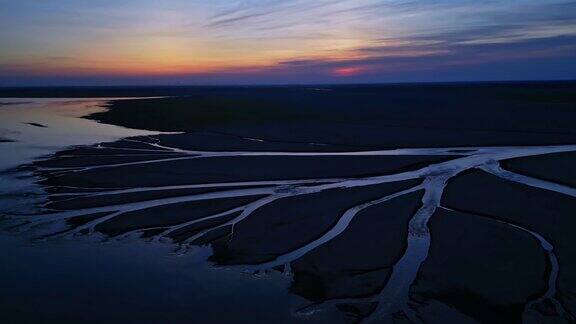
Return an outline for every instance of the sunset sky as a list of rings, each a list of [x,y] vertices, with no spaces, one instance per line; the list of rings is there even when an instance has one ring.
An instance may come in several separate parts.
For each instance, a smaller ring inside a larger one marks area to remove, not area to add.
[[[110,0],[0,0],[0,86],[35,85],[269,84],[513,80],[576,79],[576,1],[555,0],[452,0],[424,1],[394,0]]]

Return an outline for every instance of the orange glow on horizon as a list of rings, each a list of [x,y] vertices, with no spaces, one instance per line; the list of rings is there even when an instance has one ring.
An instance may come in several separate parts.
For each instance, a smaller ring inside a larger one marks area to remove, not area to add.
[[[343,67],[334,69],[332,72],[333,75],[339,77],[345,77],[358,75],[363,73],[367,70],[365,67],[361,67],[355,66],[357,67]]]

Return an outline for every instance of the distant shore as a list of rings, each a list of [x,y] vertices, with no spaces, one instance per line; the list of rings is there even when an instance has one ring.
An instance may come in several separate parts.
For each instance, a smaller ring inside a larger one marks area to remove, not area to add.
[[[571,87],[576,84],[576,80],[551,80],[549,81],[488,81],[466,82],[436,82],[402,83],[366,84],[319,84],[255,85],[178,85],[168,86],[164,85],[118,86],[0,86],[0,98],[88,98],[111,97],[140,97],[163,96],[182,96],[191,95],[199,92],[212,91],[249,90],[258,89],[262,90],[271,89],[283,89],[287,88],[312,90],[329,88],[334,89],[371,88],[385,89],[390,88],[394,89],[411,88],[417,87],[434,89],[471,87],[496,88],[505,88],[521,86],[532,87],[556,88]]]

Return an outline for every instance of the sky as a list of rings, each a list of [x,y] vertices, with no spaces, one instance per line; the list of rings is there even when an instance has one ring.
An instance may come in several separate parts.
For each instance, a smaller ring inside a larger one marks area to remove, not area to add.
[[[556,0],[210,0],[0,0],[0,86],[53,85],[165,85],[361,83],[526,80],[576,80],[576,1]]]

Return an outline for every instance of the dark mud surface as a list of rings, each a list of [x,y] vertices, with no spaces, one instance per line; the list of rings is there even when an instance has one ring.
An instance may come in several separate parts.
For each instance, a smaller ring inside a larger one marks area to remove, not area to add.
[[[504,166],[509,170],[551,181],[564,184],[572,187],[576,187],[576,168],[574,168],[573,164],[576,160],[576,153],[561,153],[557,154],[552,154],[541,156],[537,156],[526,158],[513,159],[505,162]]]
[[[449,208],[471,213],[483,215],[488,218],[504,221],[528,229],[537,233],[548,240],[554,247],[560,266],[558,273],[557,291],[556,296],[571,314],[576,313],[576,301],[574,297],[576,292],[576,253],[576,237],[572,234],[576,221],[573,216],[576,209],[576,201],[573,197],[540,189],[528,188],[520,184],[509,182],[479,171],[475,171],[456,179],[448,188],[443,204]],[[514,262],[509,265],[514,268],[532,271],[535,265],[534,260],[531,267],[518,267]]]
[[[39,123],[33,122],[27,122],[26,124],[31,126],[43,128],[45,128],[48,126]]]
[[[423,264],[414,289],[415,299],[425,303],[430,300],[436,300],[455,309],[461,313],[486,323],[506,322],[510,323],[521,322],[524,306],[530,299],[543,293],[546,288],[547,260],[537,241],[528,234],[519,230],[477,215],[443,210],[439,210],[431,221],[432,243],[427,261]]]
[[[574,83],[521,85],[504,85],[465,86],[461,85],[431,86],[410,86],[334,87],[329,91],[320,92],[301,87],[255,88],[223,88],[189,91],[185,97],[163,98],[144,100],[125,100],[112,102],[108,112],[94,114],[89,117],[100,121],[129,127],[168,131],[209,131],[274,141],[308,143],[312,142],[365,147],[435,147],[444,146],[573,144],[576,138],[573,122],[576,118]]]
[[[140,187],[245,181],[295,179],[316,179],[342,177],[352,178],[357,177],[365,177],[377,174],[388,174],[417,169],[430,163],[442,162],[452,158],[448,156],[281,156],[216,156],[209,159],[195,158],[195,155],[167,154],[162,153],[154,155],[141,154],[109,155],[105,154],[99,155],[83,152],[77,156],[62,156],[46,161],[38,162],[39,174],[47,178],[42,183],[49,186],[62,185],[88,187]],[[87,167],[84,171],[67,173],[54,177],[49,175],[70,167]],[[122,182],[118,182],[118,177],[122,177]],[[136,164],[133,162],[149,162]],[[97,166],[91,170],[89,166]]]

